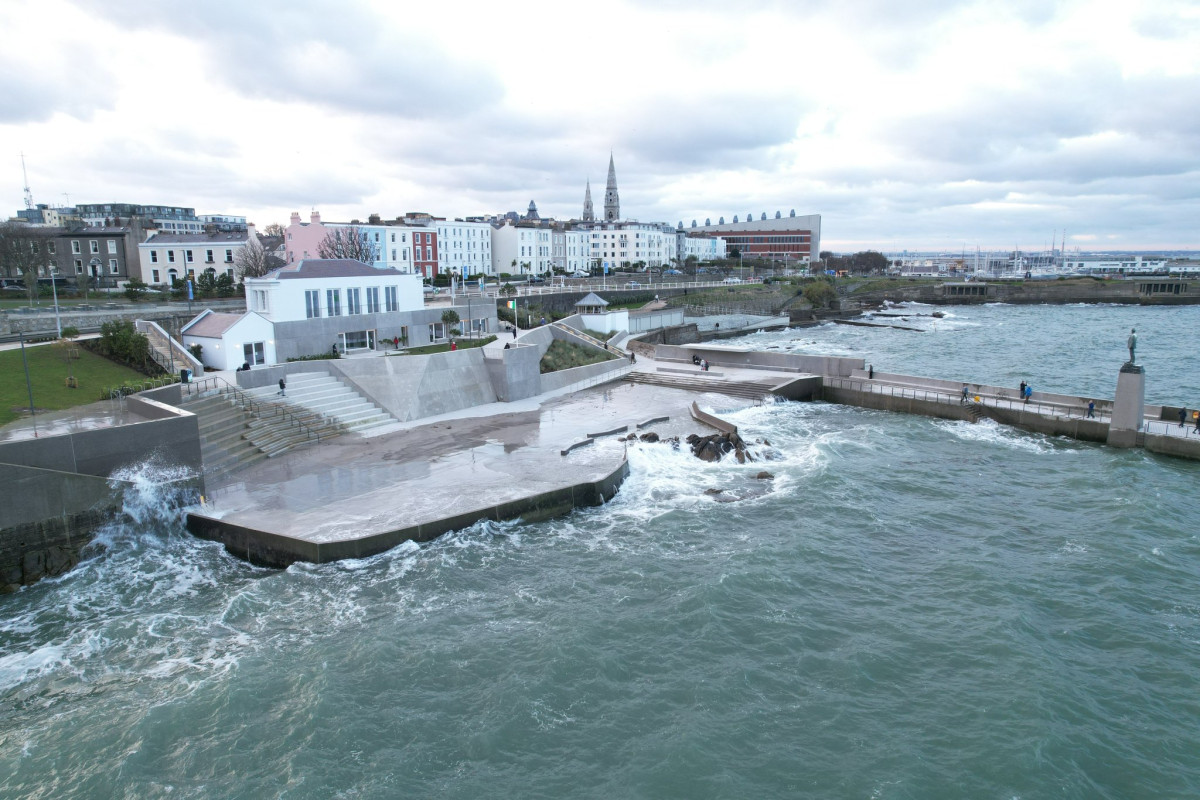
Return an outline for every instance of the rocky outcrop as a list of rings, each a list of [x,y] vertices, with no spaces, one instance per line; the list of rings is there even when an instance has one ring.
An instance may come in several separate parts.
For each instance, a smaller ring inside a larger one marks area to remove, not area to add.
[[[728,453],[734,453],[739,464],[754,460],[748,451],[743,440],[736,432],[724,432],[702,437],[696,434],[690,434],[685,441],[690,445],[693,455],[702,460],[715,463]]]

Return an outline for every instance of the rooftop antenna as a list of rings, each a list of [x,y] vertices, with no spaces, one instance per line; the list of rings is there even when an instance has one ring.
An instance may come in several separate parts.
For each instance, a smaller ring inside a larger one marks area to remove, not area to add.
[[[26,209],[34,209],[34,204],[31,189],[29,185],[23,152],[21,154],[22,167],[24,182],[24,198]]]

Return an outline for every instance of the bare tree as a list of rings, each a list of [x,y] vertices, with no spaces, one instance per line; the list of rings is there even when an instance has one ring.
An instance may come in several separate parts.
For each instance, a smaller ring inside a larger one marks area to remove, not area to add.
[[[264,234],[270,236],[276,236],[281,238],[285,238],[285,229],[280,223],[271,223],[266,225],[263,231]]]
[[[325,238],[318,244],[318,254],[321,259],[343,259],[356,260],[368,264],[372,264],[378,260],[378,246],[370,240],[366,232],[355,226],[351,226],[343,228],[334,228],[328,231]]]
[[[0,224],[0,267],[7,278],[22,278],[31,299],[36,295],[38,275],[52,260],[49,254],[48,242],[50,237],[45,230],[29,226],[23,223],[10,221]]]
[[[251,236],[248,240],[246,246],[239,251],[235,259],[235,273],[239,280],[262,277],[275,268],[271,261],[278,260],[269,255],[257,236]]]

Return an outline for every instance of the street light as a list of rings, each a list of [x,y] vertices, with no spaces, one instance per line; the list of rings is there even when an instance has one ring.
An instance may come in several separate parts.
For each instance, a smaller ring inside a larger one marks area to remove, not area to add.
[[[54,269],[51,266],[50,271],[56,319],[57,336],[60,340],[62,337],[62,329],[59,308],[57,299],[56,280]]]
[[[102,263],[99,258],[93,257],[89,262],[91,277],[95,277],[97,280],[97,287],[99,290],[99,271],[102,265]],[[85,279],[85,286],[87,282]]]

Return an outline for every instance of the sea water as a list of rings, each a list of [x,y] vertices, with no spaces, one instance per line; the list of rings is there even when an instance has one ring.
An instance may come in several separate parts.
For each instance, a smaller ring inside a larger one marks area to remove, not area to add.
[[[104,548],[69,574],[0,598],[0,797],[241,797],[583,797],[1042,798],[1190,797],[1200,794],[1199,464],[1007,429],[823,404],[779,403],[748,407],[709,403],[757,443],[755,464],[706,464],[663,444],[637,444],[629,452],[631,475],[612,502],[541,524],[487,523],[363,560],[267,571],[186,534],[178,511],[147,474],[126,521],[113,521],[98,536]],[[924,332],[834,326],[745,337],[755,347],[864,356],[882,370],[1002,384],[1027,379],[1040,389],[1111,396],[1129,327],[1138,327],[1151,402],[1200,402],[1193,343],[1200,309],[952,307]]]

